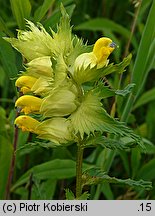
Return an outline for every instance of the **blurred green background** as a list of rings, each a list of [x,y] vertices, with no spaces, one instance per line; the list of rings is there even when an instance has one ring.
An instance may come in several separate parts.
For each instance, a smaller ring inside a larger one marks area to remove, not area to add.
[[[11,37],[16,37],[17,33],[16,29],[25,29],[25,19],[42,23],[49,33],[49,27],[55,30],[60,17],[60,12],[59,7],[62,2],[71,18],[71,23],[74,33],[83,38],[84,42],[93,45],[98,38],[104,36],[109,37],[120,47],[111,55],[110,62],[119,63],[128,53],[132,53],[133,57],[130,66],[122,76],[118,75],[112,75],[107,77],[109,85],[113,88],[118,89],[122,89],[131,82],[136,84],[132,97],[128,95],[125,98],[117,97],[104,102],[107,109],[114,116],[126,122],[137,134],[141,135],[146,146],[146,152],[134,147],[131,151],[117,151],[111,159],[107,159],[108,155],[112,153],[106,149],[100,147],[87,149],[84,154],[84,162],[90,164],[94,164],[107,170],[111,176],[122,178],[140,179],[152,181],[153,185],[153,189],[149,191],[145,191],[141,189],[133,189],[132,187],[105,183],[85,189],[91,191],[90,199],[155,199],[155,95],[155,27],[154,23],[155,17],[155,0],[95,0],[36,0],[5,0],[7,1],[0,0],[0,199],[4,199],[5,197],[10,164],[13,150],[14,134],[14,120],[17,113],[13,106],[18,94],[14,85],[18,73],[23,70],[22,59],[21,55],[8,44],[3,38],[4,36]],[[52,149],[43,147],[38,145],[29,145],[25,148],[28,142],[33,142],[33,135],[19,131],[16,155],[15,168],[12,182],[10,199],[64,199],[65,194],[64,189],[68,187],[74,191],[75,185],[75,156],[75,146],[64,147]]]

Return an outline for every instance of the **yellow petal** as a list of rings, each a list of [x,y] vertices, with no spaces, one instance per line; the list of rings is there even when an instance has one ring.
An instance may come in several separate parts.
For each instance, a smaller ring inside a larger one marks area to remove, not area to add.
[[[115,43],[113,43],[111,39],[105,37],[101,37],[103,38],[98,39],[95,44],[93,50],[93,54],[96,56],[97,60],[97,68],[100,68],[106,65],[107,64],[107,60],[109,56],[113,51],[115,48]]]
[[[29,116],[23,115],[20,116],[15,119],[15,120],[14,124],[18,126],[18,127],[22,129],[22,131],[27,131],[38,134],[39,132],[40,131],[36,130],[36,128],[40,123],[40,122]]]
[[[34,113],[39,113],[40,108],[42,101],[43,100],[39,98],[34,96],[29,95],[26,95],[19,97],[16,102],[15,105],[15,107],[17,107],[21,108],[21,112],[24,112],[25,114]]]
[[[16,87],[20,88],[20,91],[24,94],[31,92],[31,89],[34,84],[37,80],[38,79],[32,76],[23,76],[25,75],[21,76],[16,80],[15,85]]]

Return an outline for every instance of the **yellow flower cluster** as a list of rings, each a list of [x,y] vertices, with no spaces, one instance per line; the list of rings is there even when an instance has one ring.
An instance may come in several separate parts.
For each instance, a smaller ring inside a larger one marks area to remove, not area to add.
[[[101,104],[100,105],[99,99],[90,94],[85,94],[82,84],[97,79],[101,68],[105,67],[108,63],[108,58],[117,45],[109,38],[103,37],[96,41],[92,52],[87,52],[87,46],[82,43],[83,42],[76,37],[72,38],[71,30],[68,15],[64,12],[58,28],[58,32],[56,33],[52,31],[52,37],[48,34],[42,26],[37,27],[32,23],[28,21],[27,23],[30,30],[28,31],[19,31],[17,40],[16,38],[6,39],[8,41],[25,57],[28,63],[25,65],[26,71],[22,73],[16,81],[15,85],[23,95],[17,99],[15,106],[19,109],[22,114],[15,119],[15,124],[24,131],[28,131],[37,134],[39,138],[46,139],[59,144],[75,140],[78,133],[83,137],[84,133],[88,134],[96,129],[95,116],[99,113]],[[90,122],[88,114],[92,112],[94,116],[93,115]],[[41,116],[40,120],[36,120],[34,114]],[[97,124],[101,124],[99,120]],[[81,116],[83,119],[79,120]]]

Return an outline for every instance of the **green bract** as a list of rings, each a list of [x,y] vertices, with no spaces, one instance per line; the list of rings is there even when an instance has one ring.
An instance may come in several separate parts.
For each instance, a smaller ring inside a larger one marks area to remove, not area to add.
[[[115,72],[120,73],[124,71],[126,66],[130,63],[131,55],[126,58],[119,64],[108,64],[110,54],[115,48],[114,44],[111,39],[104,37],[97,40],[93,48],[83,44],[83,41],[72,34],[69,17],[62,5],[61,10],[62,16],[56,32],[51,29],[51,35],[47,33],[43,26],[38,23],[36,27],[31,21],[26,21],[28,30],[18,32],[17,38],[6,38],[7,41],[25,57],[28,63],[25,66],[25,70],[16,81],[16,85],[23,94],[31,94],[28,96],[23,96],[16,101],[16,105],[22,105],[22,111],[27,114],[16,118],[15,123],[23,130],[32,132],[37,134],[39,138],[49,140],[58,144],[66,143],[71,141],[74,142],[78,139],[84,139],[91,135],[92,137],[97,131],[101,133],[106,132],[118,135],[131,137],[133,139],[138,140],[138,137],[126,126],[110,116],[103,107],[102,100],[115,95],[115,91],[111,90],[99,80],[106,75]],[[35,113],[37,119],[27,116]],[[33,98],[33,101],[28,101],[29,99]],[[36,100],[39,104],[34,103]]]

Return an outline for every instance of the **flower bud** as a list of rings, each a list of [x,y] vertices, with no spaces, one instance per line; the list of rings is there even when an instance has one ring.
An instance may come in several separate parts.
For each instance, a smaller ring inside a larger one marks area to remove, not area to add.
[[[27,64],[25,65],[28,67],[27,70],[28,74],[32,75],[38,78],[38,77],[43,76],[49,77],[53,77],[53,72],[51,58],[50,56],[44,56],[42,57],[41,57],[34,59]]]

